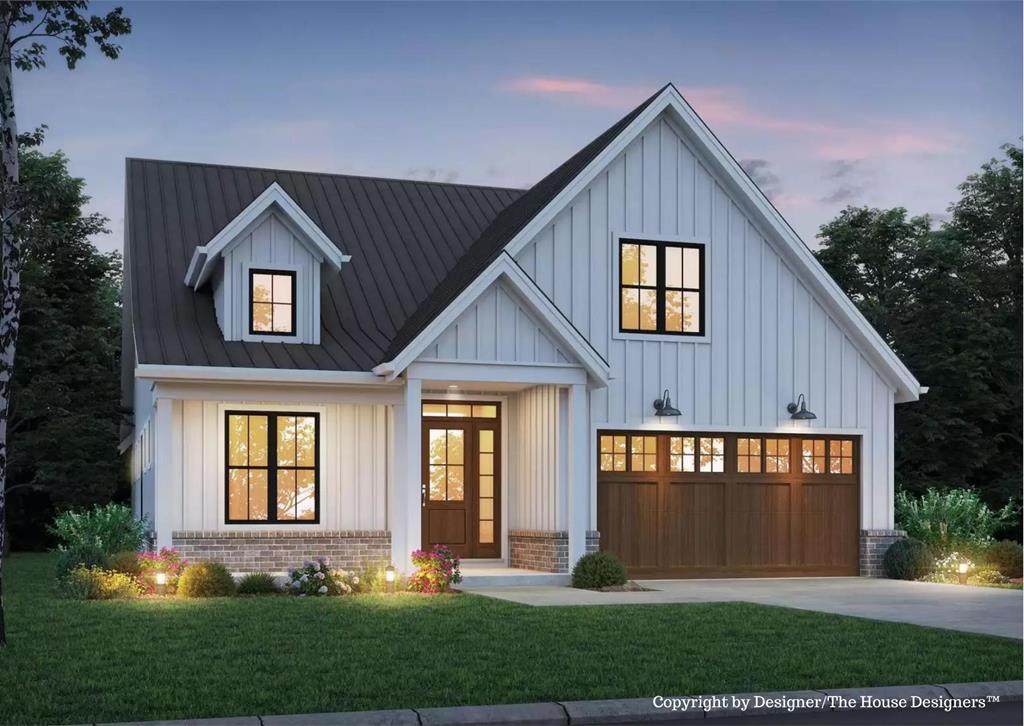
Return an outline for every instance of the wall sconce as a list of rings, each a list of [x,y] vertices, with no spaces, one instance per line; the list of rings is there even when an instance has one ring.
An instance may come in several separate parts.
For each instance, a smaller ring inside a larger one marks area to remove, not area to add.
[[[164,595],[167,582],[167,574],[161,571],[154,574],[155,576],[156,591],[158,595]]]
[[[661,398],[657,399],[652,403],[655,410],[655,415],[660,417],[671,416],[680,416],[681,412],[672,405],[668,389],[665,389]]]
[[[969,566],[969,562],[961,562],[958,566],[958,576],[959,584],[963,585],[967,585],[967,577]]]
[[[385,569],[386,593],[393,593],[394,589],[395,575],[395,569],[393,564],[389,564]]]
[[[791,415],[791,419],[798,420],[811,420],[816,418],[815,414],[807,410],[806,405],[805,396],[801,393],[798,397],[797,402],[788,404],[786,409]]]

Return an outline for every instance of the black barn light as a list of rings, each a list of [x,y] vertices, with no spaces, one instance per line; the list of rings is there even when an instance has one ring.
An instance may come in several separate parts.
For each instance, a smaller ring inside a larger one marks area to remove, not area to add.
[[[791,418],[795,420],[809,420],[816,419],[816,415],[812,412],[807,410],[806,405],[805,397],[802,392],[798,397],[797,402],[788,404],[787,411],[791,414]]]
[[[672,406],[668,389],[665,389],[661,398],[655,400],[653,404],[655,411],[655,415],[660,417],[673,416],[680,416],[682,412]]]

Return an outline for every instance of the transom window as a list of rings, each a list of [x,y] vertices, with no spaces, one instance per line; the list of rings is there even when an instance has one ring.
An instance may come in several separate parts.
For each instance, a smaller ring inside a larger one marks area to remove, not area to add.
[[[250,297],[251,303],[250,334],[269,335],[296,335],[296,310],[294,296],[296,273],[292,271],[255,270],[250,270]]]
[[[228,412],[226,419],[226,523],[314,523],[318,521],[319,475],[319,415],[314,413]]]
[[[620,248],[620,331],[678,335],[702,335],[704,331],[704,246],[698,244],[644,241],[638,240],[621,240]]]
[[[427,417],[477,418],[497,418],[497,404],[437,403],[424,403],[422,407],[422,416]]]

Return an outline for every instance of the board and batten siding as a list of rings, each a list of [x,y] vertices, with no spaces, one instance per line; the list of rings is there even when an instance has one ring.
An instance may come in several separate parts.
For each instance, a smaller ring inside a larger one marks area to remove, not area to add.
[[[551,385],[539,385],[521,391],[509,397],[509,443],[508,464],[509,480],[504,488],[508,502],[508,529],[542,531],[565,530],[567,525],[566,513],[568,489],[564,484],[566,455],[558,455],[567,438],[565,420],[564,389]]]
[[[674,124],[662,117],[653,122],[516,255],[520,265],[611,365],[611,385],[591,393],[592,425],[633,426],[656,423],[651,403],[667,387],[682,414],[680,426],[764,430],[795,427],[784,407],[802,392],[818,418],[807,427],[863,433],[861,528],[892,527],[894,391],[796,275],[783,258],[711,172]],[[654,235],[706,244],[707,341],[683,339],[639,340],[620,337],[616,329],[617,272],[613,237]]]
[[[298,237],[290,225],[272,212],[266,212],[252,228],[225,250],[222,268],[213,276],[212,287],[217,319],[227,340],[272,340],[276,342],[294,342],[319,343],[321,326],[319,316],[321,261]],[[249,268],[264,268],[295,272],[296,336],[252,336],[249,332]]]
[[[568,353],[560,348],[547,331],[547,326],[539,322],[514,291],[498,281],[488,287],[470,307],[465,311],[419,356],[418,360],[481,361],[487,362],[568,364],[571,360]]]
[[[164,445],[169,445],[169,476],[176,494],[171,521],[171,530],[252,530],[308,528],[326,530],[383,530],[387,528],[387,405],[334,403],[315,406],[268,402],[230,402],[187,400],[175,400],[171,403],[171,433]],[[225,410],[320,411],[320,523],[315,525],[228,525],[224,523],[225,475],[224,470]]]

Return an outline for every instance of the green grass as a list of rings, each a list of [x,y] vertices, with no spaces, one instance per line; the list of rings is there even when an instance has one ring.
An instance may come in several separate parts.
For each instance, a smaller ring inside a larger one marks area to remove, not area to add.
[[[1022,645],[1015,641],[742,603],[558,608],[534,608],[473,596],[299,599],[290,597],[102,602],[70,602],[54,597],[52,556],[17,554],[4,566],[10,644],[0,655],[0,724],[70,723],[436,706],[792,689],[1019,679]]]

